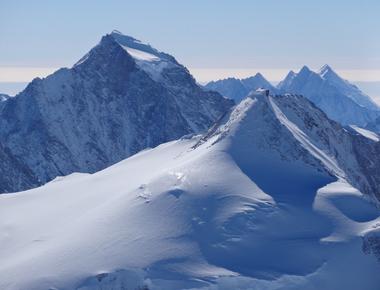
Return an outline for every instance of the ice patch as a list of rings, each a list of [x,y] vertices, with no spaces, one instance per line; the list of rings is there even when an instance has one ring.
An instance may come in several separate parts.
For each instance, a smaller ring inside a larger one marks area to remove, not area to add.
[[[355,125],[351,125],[350,127],[356,131],[356,132],[365,137],[373,141],[378,142],[380,141],[379,136],[375,133],[369,130],[364,129]]]
[[[157,61],[161,59],[160,58],[150,53],[139,50],[125,46],[122,46],[131,56],[137,60],[149,61],[149,62],[153,61]]]

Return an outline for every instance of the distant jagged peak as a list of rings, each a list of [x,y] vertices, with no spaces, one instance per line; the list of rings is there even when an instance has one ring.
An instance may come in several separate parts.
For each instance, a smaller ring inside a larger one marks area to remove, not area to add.
[[[105,51],[116,46],[120,47],[132,57],[137,62],[146,64],[151,63],[160,63],[164,62],[173,64],[178,65],[178,63],[173,56],[166,53],[160,51],[156,49],[149,44],[141,41],[131,36],[124,34],[117,30],[113,30],[112,32],[103,36],[99,44],[77,62],[74,66],[75,67],[87,61],[88,59],[97,54],[96,51],[100,51],[99,49],[95,49],[101,47]]]
[[[297,75],[298,74],[293,71],[294,70],[290,70],[284,79],[278,83],[276,87],[277,89],[281,90],[288,87],[292,82],[293,80]]]
[[[284,81],[286,80],[290,80],[297,76],[297,72],[296,74],[293,70],[290,70],[286,76],[284,80]]]
[[[333,72],[335,73],[333,69],[327,64],[323,65],[319,70],[319,74],[323,75],[324,74],[329,72]]]
[[[259,72],[258,72],[252,77],[259,79],[261,79],[266,80],[264,76]]]
[[[236,77],[227,77],[222,79],[210,81],[209,84],[226,81],[234,81],[243,82],[249,80],[254,80],[268,82],[269,84],[269,81],[259,72],[258,71],[255,75],[247,77],[240,78]]]
[[[377,117],[378,113],[372,111],[379,111],[379,107],[369,96],[364,93],[356,86],[344,79],[335,72],[330,65],[326,64],[316,71],[310,70],[305,64],[298,73],[289,72],[285,79],[278,84],[277,88],[284,92],[299,93],[304,95],[325,111],[330,118],[344,125],[353,124],[360,126],[366,126],[364,125]]]
[[[324,64],[319,70],[318,74],[324,79],[333,80],[346,83],[346,81],[341,78],[328,64]]]
[[[304,65],[300,70],[298,74],[299,75],[301,75],[313,73],[307,65]]]

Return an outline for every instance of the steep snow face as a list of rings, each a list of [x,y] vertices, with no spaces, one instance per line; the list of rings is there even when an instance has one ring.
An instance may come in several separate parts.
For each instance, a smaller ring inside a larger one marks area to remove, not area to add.
[[[0,111],[0,139],[5,148],[38,178],[42,184],[60,175],[66,175],[75,171],[82,172],[95,172],[123,159],[147,147],[154,147],[161,143],[178,138],[186,134],[199,133],[205,130],[227,110],[231,107],[232,103],[215,92],[207,92],[198,86],[186,68],[176,62],[172,56],[160,52],[130,37],[115,32],[103,37],[100,43],[70,69],[61,69],[44,79],[34,79],[23,92],[5,102],[1,102]],[[26,187],[14,187],[15,192]],[[0,184],[0,192],[5,191],[4,187]]]
[[[215,81],[210,82],[205,86],[207,89],[216,91],[223,95],[236,101],[236,102],[240,102],[244,98],[252,91],[254,91],[260,88],[268,89],[274,93],[278,90],[270,84],[259,72],[256,75],[248,78],[242,79],[231,78]]]
[[[329,66],[325,65],[321,69],[319,73],[315,73],[305,66],[302,68],[298,74],[291,72],[283,81],[279,83],[278,88],[283,92],[302,94],[311,100],[320,108],[332,119],[339,122],[344,125],[355,125],[363,127],[368,123],[374,120],[380,114],[378,106],[366,95],[353,85],[339,77]]]
[[[42,187],[25,192],[0,196],[0,289],[134,289],[145,286],[154,289],[352,289],[377,290],[380,281],[378,253],[380,212],[364,195],[349,184],[345,168],[328,148],[334,148],[343,154],[347,144],[339,125],[326,119],[323,113],[308,102],[293,96],[269,97],[259,94],[252,94],[218,122],[202,138],[196,137],[163,144],[153,149],[143,151],[96,174],[74,174],[54,180]],[[323,126],[327,135],[318,143],[315,139]],[[328,135],[333,126],[342,134],[335,137]],[[29,213],[26,219],[20,212]],[[335,143],[328,146],[327,140]]]

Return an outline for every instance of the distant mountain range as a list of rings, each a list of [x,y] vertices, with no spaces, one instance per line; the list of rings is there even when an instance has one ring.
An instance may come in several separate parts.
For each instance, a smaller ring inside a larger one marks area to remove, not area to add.
[[[260,88],[264,88],[269,89],[274,93],[278,91],[270,82],[265,79],[261,73],[257,73],[256,75],[245,79],[229,78],[221,80],[213,81],[210,82],[205,85],[205,88],[219,92],[219,93],[236,101],[236,102],[240,102],[244,98],[252,91],[254,91]]]
[[[355,125],[363,127],[367,127],[377,119],[380,115],[380,110],[378,106],[370,97],[365,94],[356,86],[341,78],[334,72],[330,66],[324,65],[318,73],[311,71],[306,65],[297,73],[290,71],[284,80],[274,87],[260,74],[248,79],[256,80],[250,85],[243,85],[247,79],[241,80],[232,78],[208,83],[205,87],[219,92],[223,95],[239,101],[244,94],[248,91],[257,89],[259,87],[270,89],[275,94],[280,92],[285,93],[302,94],[314,103],[320,108],[332,119],[339,122],[343,125]],[[242,85],[245,89],[241,89]]]

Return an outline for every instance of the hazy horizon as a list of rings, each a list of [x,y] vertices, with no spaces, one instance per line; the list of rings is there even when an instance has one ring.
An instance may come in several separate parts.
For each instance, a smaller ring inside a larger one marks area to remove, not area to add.
[[[16,83],[30,82],[35,77],[43,77],[61,67],[70,67],[99,42],[101,37],[115,29],[148,43],[160,50],[173,55],[178,61],[186,66],[200,83],[228,77],[247,77],[260,71],[270,81],[279,82],[289,70],[299,70],[304,64],[315,70],[327,63],[344,78],[355,83],[360,82],[380,83],[380,41],[377,37],[380,33],[380,20],[377,16],[380,7],[380,3],[374,0],[354,1],[328,1],[308,2],[297,0],[282,2],[272,0],[266,1],[204,1],[196,0],[189,3],[166,0],[162,1],[144,1],[140,2],[115,0],[103,2],[69,0],[64,2],[39,1],[0,0],[0,34],[2,41],[0,48],[0,92],[15,94],[19,87]],[[380,95],[376,85],[371,85],[370,95],[376,98]]]

